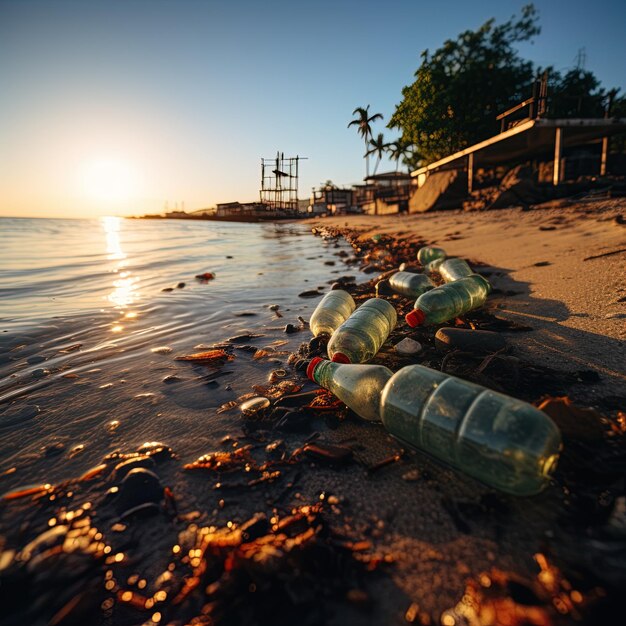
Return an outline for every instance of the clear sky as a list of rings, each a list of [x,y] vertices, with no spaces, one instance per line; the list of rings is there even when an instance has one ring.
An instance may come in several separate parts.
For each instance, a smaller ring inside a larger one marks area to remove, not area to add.
[[[184,201],[187,211],[233,200],[250,201],[258,199],[261,157],[272,157],[277,151],[309,158],[301,164],[300,198],[309,196],[311,188],[329,179],[341,185],[360,182],[364,174],[363,145],[354,128],[346,128],[355,107],[370,104],[372,112],[381,112],[386,120],[373,128],[392,140],[396,135],[384,127],[401,97],[401,88],[412,81],[422,49],[434,49],[463,30],[476,28],[491,16],[501,22],[518,13],[525,1],[409,0],[265,0],[101,0],[0,0],[0,215],[69,217],[160,212],[168,200],[170,209]],[[532,45],[523,45],[523,56],[563,71],[575,65],[578,49],[585,48],[586,64],[607,87],[626,87],[626,3],[622,0],[536,0],[542,32]],[[394,167],[383,162],[379,171]]]

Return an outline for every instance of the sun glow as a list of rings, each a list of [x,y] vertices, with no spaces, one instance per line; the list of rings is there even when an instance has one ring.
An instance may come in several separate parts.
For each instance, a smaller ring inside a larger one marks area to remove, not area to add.
[[[82,172],[82,185],[84,193],[92,200],[110,205],[115,205],[129,200],[137,194],[138,185],[137,176],[131,164],[122,159],[97,159],[84,165]]]

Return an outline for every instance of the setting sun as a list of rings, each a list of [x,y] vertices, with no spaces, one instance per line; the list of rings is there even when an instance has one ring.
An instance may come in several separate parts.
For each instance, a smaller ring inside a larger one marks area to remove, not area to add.
[[[136,172],[128,162],[120,159],[100,159],[89,162],[85,165],[82,172],[82,187],[84,192],[91,200],[111,204],[123,202],[128,200],[137,193],[138,184]]]

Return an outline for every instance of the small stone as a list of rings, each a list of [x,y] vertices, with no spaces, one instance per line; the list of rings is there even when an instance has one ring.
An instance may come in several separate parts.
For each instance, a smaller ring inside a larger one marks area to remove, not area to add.
[[[172,292],[173,290],[173,288],[171,287],[167,287],[160,290],[163,292]]]
[[[270,311],[275,311],[279,310],[280,306],[276,304],[272,304],[268,307]]]
[[[420,343],[408,337],[406,337],[403,339],[394,346],[395,351],[399,354],[406,355],[414,355],[419,353],[422,351],[422,347]]]
[[[455,349],[467,352],[480,353],[493,353],[506,347],[506,342],[504,338],[501,334],[489,331],[473,330],[458,328],[440,328],[435,335],[435,345],[438,350],[444,352]]]
[[[185,288],[186,284],[185,282],[180,282],[175,286],[179,289]]]
[[[326,261],[325,260],[324,265],[330,266],[334,266],[335,265],[335,261]]]
[[[46,376],[50,374],[50,370],[41,368],[36,368],[38,369],[33,370],[31,374],[33,378],[41,378]]]
[[[56,442],[49,444],[43,448],[44,455],[48,457],[57,455],[61,453],[65,450],[65,445],[61,442]]]
[[[260,411],[266,409],[270,406],[270,400],[265,397],[255,397],[248,400],[240,405],[240,409],[241,413],[245,416],[252,416],[256,415]]]
[[[47,358],[41,355],[33,355],[29,357],[26,360],[27,363],[32,365],[34,364],[38,364],[45,361],[46,359]]]
[[[158,476],[153,472],[144,468],[136,467],[127,474],[122,481],[116,499],[115,505],[118,512],[122,517],[126,517],[144,508],[149,507],[157,508],[164,496],[164,490]]]
[[[178,382],[179,382],[183,379],[175,375],[166,375],[162,380],[163,383],[168,384],[172,384]]]
[[[305,298],[309,298],[318,297],[322,295],[319,291],[315,290],[309,290],[299,293],[297,297]]]
[[[297,332],[301,329],[300,328],[290,323],[285,326],[284,331],[287,334],[292,334]]]

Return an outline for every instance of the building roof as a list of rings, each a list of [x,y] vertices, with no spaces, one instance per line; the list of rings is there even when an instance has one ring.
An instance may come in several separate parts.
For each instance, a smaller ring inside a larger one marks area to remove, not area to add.
[[[611,119],[597,118],[547,119],[539,118],[525,121],[501,133],[411,172],[411,176],[418,176],[437,169],[471,154],[475,154],[475,165],[494,165],[547,152],[554,151],[555,128],[563,129],[561,142],[563,148],[594,142],[605,136],[626,132],[626,118],[615,118]]]

